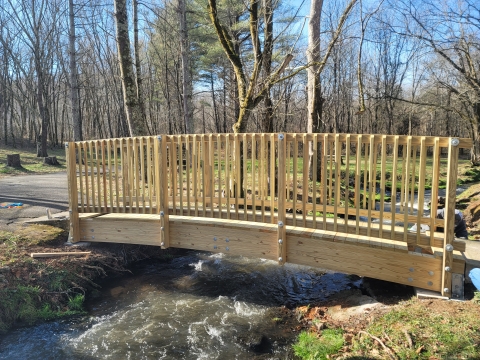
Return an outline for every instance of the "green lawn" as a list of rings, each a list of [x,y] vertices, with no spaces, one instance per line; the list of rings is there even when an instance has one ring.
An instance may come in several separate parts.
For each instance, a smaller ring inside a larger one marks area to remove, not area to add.
[[[15,148],[8,146],[0,145],[0,177],[6,176],[17,175],[36,174],[57,172],[66,170],[65,153],[64,148],[50,149],[48,151],[48,156],[55,156],[60,164],[55,166],[43,164],[43,158],[36,157],[36,149],[32,148]],[[17,168],[6,166],[7,160],[7,154],[20,154],[21,167]]]

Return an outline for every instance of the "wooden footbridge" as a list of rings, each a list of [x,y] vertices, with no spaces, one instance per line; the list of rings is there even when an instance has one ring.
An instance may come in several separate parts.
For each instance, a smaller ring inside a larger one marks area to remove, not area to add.
[[[471,148],[471,139],[405,136],[340,134],[204,134],[200,135],[168,135],[86,141],[66,144],[70,198],[70,241],[129,243],[202,250],[275,260],[282,264],[287,262],[371,277],[431,290],[448,297],[452,295],[452,276],[464,273],[465,264],[461,254],[466,245],[454,239],[454,215],[459,148]],[[426,192],[433,194],[446,187],[446,220],[436,219],[437,197],[433,196],[430,209],[424,205]],[[444,233],[435,232],[436,227],[446,228]],[[417,231],[408,231],[415,223]]]

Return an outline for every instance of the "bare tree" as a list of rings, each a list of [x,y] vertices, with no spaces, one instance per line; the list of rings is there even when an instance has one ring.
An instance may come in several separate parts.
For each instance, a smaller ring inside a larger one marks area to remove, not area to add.
[[[261,50],[261,38],[259,32],[259,26],[260,22],[259,13],[259,0],[250,0],[248,4],[250,37],[252,43],[253,57],[253,67],[250,77],[247,78],[245,66],[241,55],[235,45],[227,27],[221,23],[218,15],[217,4],[216,0],[209,0],[209,15],[223,49],[233,67],[236,76],[239,102],[240,106],[238,118],[233,126],[234,133],[242,133],[246,132],[248,120],[252,111],[265,97],[267,93],[274,84],[283,80],[280,75],[288,65],[293,56],[291,54],[287,54],[282,62],[275,71],[266,78],[262,84],[259,83],[261,67],[264,59],[264,51]],[[268,30],[265,30],[264,37],[268,39]],[[270,28],[268,24],[265,24],[265,29]],[[273,21],[271,16],[268,21]]]
[[[451,7],[446,1],[440,5],[436,2],[423,2],[419,4],[412,1],[401,1],[394,4],[396,9],[405,19],[407,23],[413,22],[417,27],[396,28],[397,32],[419,39],[427,46],[442,60],[449,70],[451,76],[447,78],[436,76],[438,84],[454,97],[458,105],[454,106],[453,101],[446,104],[431,102],[426,103],[422,102],[417,103],[456,113],[461,118],[471,125],[471,135],[473,139],[472,160],[473,165],[480,165],[480,79],[478,75],[480,71],[480,62],[478,62],[478,55],[480,47],[480,38],[478,34],[480,27],[480,19],[478,15],[478,5],[471,0],[467,0],[456,7]]]
[[[73,137],[75,141],[79,141],[83,140],[81,116],[79,105],[79,92],[77,68],[76,55],[76,50],[75,46],[76,40],[75,21],[74,4],[73,0],[69,0],[69,46],[70,68],[69,66],[70,74],[70,83],[71,105],[73,128]]]
[[[144,134],[144,124],[142,120],[138,102],[137,91],[133,69],[133,65],[130,50],[129,28],[128,23],[126,0],[115,0],[114,3],[115,9],[116,31],[116,36],[119,62],[122,81],[125,111],[130,134],[130,136],[136,136]]]
[[[178,9],[180,28],[180,41],[181,47],[182,69],[182,78],[183,100],[183,106],[185,131],[188,135],[194,132],[193,123],[192,92],[190,75],[189,44],[186,12],[186,0],[178,0]]]

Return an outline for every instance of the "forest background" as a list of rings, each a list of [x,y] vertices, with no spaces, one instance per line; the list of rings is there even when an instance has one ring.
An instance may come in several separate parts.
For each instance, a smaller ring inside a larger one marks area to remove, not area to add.
[[[469,137],[473,139],[472,163],[480,164],[480,7],[477,1],[363,0],[331,1],[229,0],[0,0],[0,142],[15,147],[37,145],[37,156],[47,156],[48,149],[60,146],[66,141],[158,134],[248,132],[327,132]]]

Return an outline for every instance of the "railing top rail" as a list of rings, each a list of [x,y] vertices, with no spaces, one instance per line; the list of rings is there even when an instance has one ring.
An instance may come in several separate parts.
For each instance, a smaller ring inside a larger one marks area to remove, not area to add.
[[[384,141],[388,144],[393,144],[397,140],[399,145],[406,145],[409,140],[412,146],[420,145],[423,138],[426,146],[433,146],[438,142],[439,147],[447,147],[453,139],[459,148],[471,148],[473,144],[472,138],[445,137],[425,136],[393,135],[373,134],[348,134],[342,133],[338,134],[332,133],[285,133],[285,140],[290,141],[297,139],[305,139],[309,141],[327,139],[328,143],[336,141],[344,142],[348,139],[358,142],[359,138],[362,144],[371,143],[372,139],[374,144],[380,144]],[[232,141],[237,137],[241,137],[249,140],[253,139],[260,140],[262,136],[267,136],[267,140],[271,140],[270,133],[247,133],[243,134],[223,133],[218,134],[191,134],[163,135],[167,140],[180,139],[185,142],[198,141],[207,141],[211,137],[222,140],[227,138]],[[88,140],[77,142],[79,144],[83,144],[93,142],[103,142],[112,141],[118,144],[121,140],[125,144],[125,140],[138,139],[155,138],[159,135],[153,136],[146,136],[103,139]],[[274,141],[278,141],[278,137],[273,137]]]

